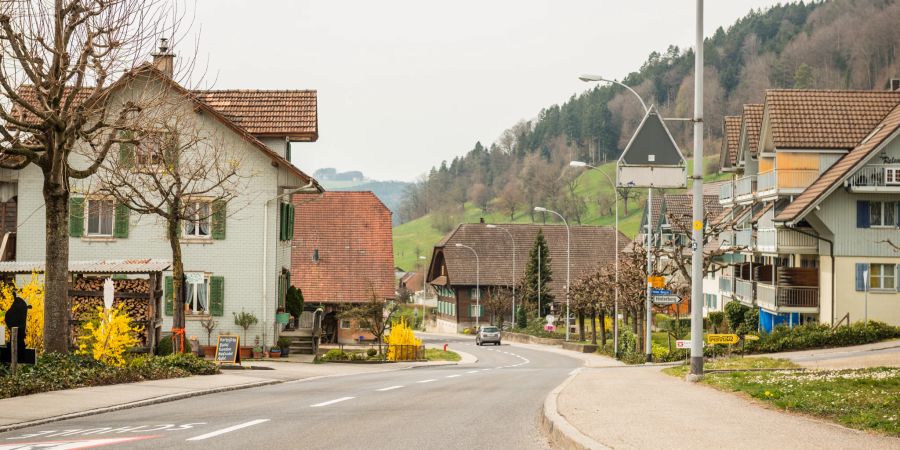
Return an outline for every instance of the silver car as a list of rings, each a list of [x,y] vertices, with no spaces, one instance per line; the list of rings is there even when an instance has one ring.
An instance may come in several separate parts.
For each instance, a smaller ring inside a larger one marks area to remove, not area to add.
[[[496,327],[490,326],[486,326],[479,329],[476,335],[476,345],[483,345],[486,343],[492,343],[496,345],[501,345],[501,334],[500,330]]]

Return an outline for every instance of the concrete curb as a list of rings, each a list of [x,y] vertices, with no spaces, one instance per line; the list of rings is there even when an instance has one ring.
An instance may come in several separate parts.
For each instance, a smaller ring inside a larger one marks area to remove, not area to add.
[[[50,417],[12,424],[0,426],[0,432],[5,432],[70,419],[135,408],[170,402],[183,399],[218,393],[252,388],[283,383],[290,380],[268,380],[229,386],[167,395],[111,406],[98,408]]]
[[[545,399],[542,409],[540,424],[542,429],[547,436],[553,448],[568,449],[598,449],[608,450],[609,448],[585,435],[572,425],[558,412],[557,405],[558,396],[582,370],[577,368],[565,381],[550,392]]]
[[[469,353],[453,349],[450,349],[455,352],[461,356],[461,360],[457,364],[461,365],[465,365],[477,363],[478,359],[476,356]]]

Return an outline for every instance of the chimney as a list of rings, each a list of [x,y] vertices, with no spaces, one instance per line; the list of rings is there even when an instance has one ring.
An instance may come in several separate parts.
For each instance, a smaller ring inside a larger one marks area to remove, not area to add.
[[[900,91],[900,79],[896,78],[891,78],[889,81],[889,90],[892,91]]]
[[[162,72],[171,78],[174,74],[174,59],[175,55],[171,53],[171,50],[168,43],[168,38],[159,38],[159,52],[152,54],[154,67]]]

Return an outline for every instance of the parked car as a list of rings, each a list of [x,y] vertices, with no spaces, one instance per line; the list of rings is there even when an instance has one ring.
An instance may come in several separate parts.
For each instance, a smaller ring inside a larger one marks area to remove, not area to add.
[[[476,345],[483,345],[486,343],[492,343],[496,345],[501,345],[501,334],[500,330],[496,327],[490,326],[485,327],[481,327],[478,331],[476,335]]]

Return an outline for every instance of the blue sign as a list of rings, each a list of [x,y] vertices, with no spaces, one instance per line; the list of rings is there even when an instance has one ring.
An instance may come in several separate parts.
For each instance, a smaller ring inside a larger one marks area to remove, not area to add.
[[[652,295],[670,295],[673,293],[669,290],[663,289],[652,289],[651,292]]]

